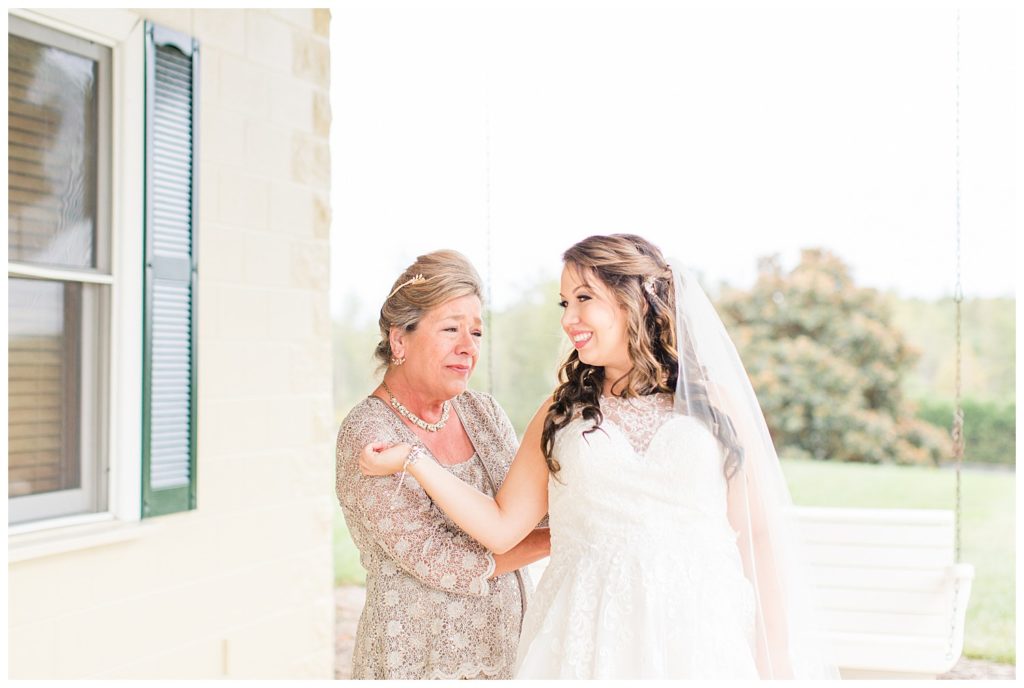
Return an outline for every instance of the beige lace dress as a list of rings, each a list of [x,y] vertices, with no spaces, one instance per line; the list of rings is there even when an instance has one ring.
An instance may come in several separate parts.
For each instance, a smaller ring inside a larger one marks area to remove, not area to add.
[[[412,476],[365,477],[358,470],[358,456],[364,446],[373,441],[405,442],[425,447],[389,406],[378,397],[369,397],[360,402],[343,421],[338,435],[336,491],[349,529],[367,573],[365,605],[358,626],[353,659],[353,679],[511,678],[526,600],[532,587],[525,570],[505,574],[489,581],[495,565],[493,555],[454,524],[429,498]],[[504,480],[518,444],[514,430],[507,416],[490,395],[468,390],[453,400],[453,405],[476,451],[468,461],[447,468],[460,479],[493,496]]]

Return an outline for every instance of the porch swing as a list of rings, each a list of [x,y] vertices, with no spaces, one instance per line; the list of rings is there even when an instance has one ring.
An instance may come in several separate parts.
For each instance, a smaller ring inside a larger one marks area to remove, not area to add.
[[[793,507],[810,570],[812,593],[842,679],[932,679],[954,668],[963,650],[966,613],[974,574],[974,565],[961,563],[961,473],[964,447],[961,399],[961,351],[962,303],[960,235],[960,12],[956,16],[956,284],[954,293],[956,345],[955,405],[952,433],[956,483],[955,510],[815,507]],[[485,109],[485,137],[487,288],[490,293],[491,255],[489,118]],[[531,567],[537,576],[546,565],[546,559]],[[488,380],[493,380],[492,357],[488,351]]]

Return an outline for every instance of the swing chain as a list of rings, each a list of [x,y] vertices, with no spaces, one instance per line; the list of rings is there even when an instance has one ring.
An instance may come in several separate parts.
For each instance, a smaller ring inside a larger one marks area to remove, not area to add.
[[[955,180],[956,282],[954,294],[955,314],[956,357],[955,378],[955,407],[951,431],[953,456],[956,466],[956,494],[955,509],[954,562],[959,565],[961,558],[961,472],[964,450],[964,415],[962,407],[962,310],[963,294],[961,278],[961,203],[960,176],[960,13],[958,8],[956,15],[956,75],[955,112],[956,116],[955,139]],[[953,600],[948,646],[946,656],[948,660],[954,659],[953,648],[957,622],[960,587],[959,575],[954,571],[954,581]]]
[[[495,393],[493,343],[495,339],[492,319],[494,305],[492,289],[493,278],[492,259],[491,192],[491,150],[489,94],[485,80],[484,115],[485,161],[485,231],[486,253],[486,285],[485,290],[486,306],[485,317],[487,353],[487,369],[488,391],[493,397]]]

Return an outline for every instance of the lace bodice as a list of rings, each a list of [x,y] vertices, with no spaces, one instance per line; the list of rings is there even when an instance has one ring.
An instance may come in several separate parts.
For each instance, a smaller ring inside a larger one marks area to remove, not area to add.
[[[675,533],[679,527],[712,525],[716,538],[729,528],[726,513],[726,483],[722,470],[723,455],[717,440],[700,421],[673,411],[671,394],[659,394],[636,398],[602,397],[600,402],[604,420],[598,428],[589,432],[593,424],[579,416],[558,433],[553,449],[562,469],[549,485],[549,504],[553,539],[558,532],[620,532],[632,538],[643,536],[659,537],[666,528]]]
[[[358,470],[358,456],[363,447],[373,440],[422,444],[386,404],[373,396],[360,402],[343,421],[337,443],[337,494],[349,529],[367,573],[367,597],[358,628],[353,659],[353,678],[400,679],[449,678],[510,678],[529,581],[524,570],[489,579],[496,565],[490,552],[467,535],[436,506],[411,476],[366,477]],[[517,447],[516,435],[506,415],[490,396],[468,391],[452,402],[477,452],[469,460],[446,468],[457,477],[492,497],[503,481]]]
[[[606,419],[618,426],[637,454],[645,454],[655,434],[662,424],[669,419],[674,412],[672,395],[666,394],[658,394],[647,397],[631,398],[604,396],[600,399],[601,410]]]

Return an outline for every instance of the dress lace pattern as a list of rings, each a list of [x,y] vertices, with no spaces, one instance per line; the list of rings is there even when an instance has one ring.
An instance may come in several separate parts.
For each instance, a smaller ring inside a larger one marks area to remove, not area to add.
[[[364,477],[358,469],[358,454],[371,440],[421,444],[418,439],[382,401],[371,396],[356,406],[341,424],[337,445],[337,493],[347,525],[367,573],[365,606],[359,622],[353,658],[353,679],[510,678],[530,583],[525,571],[508,573],[489,581],[495,565],[492,554],[462,531],[434,503],[411,476]],[[503,482],[518,444],[509,419],[489,395],[467,391],[452,402],[477,452],[469,460],[447,468],[460,479],[492,496]]]
[[[636,398],[626,398],[606,396],[601,398],[600,403],[603,416],[619,428],[638,456],[645,454],[655,434],[662,424],[674,414],[672,395],[658,394],[650,397]]]
[[[744,575],[734,532],[728,522],[722,451],[712,434],[698,420],[673,412],[671,395],[653,395],[637,399],[601,398],[603,420],[600,429],[586,434],[592,422],[577,417],[558,433],[553,450],[562,470],[548,481],[552,557],[527,611],[518,652],[516,678],[627,679],[654,678],[758,678],[753,655],[754,599],[752,586]]]

